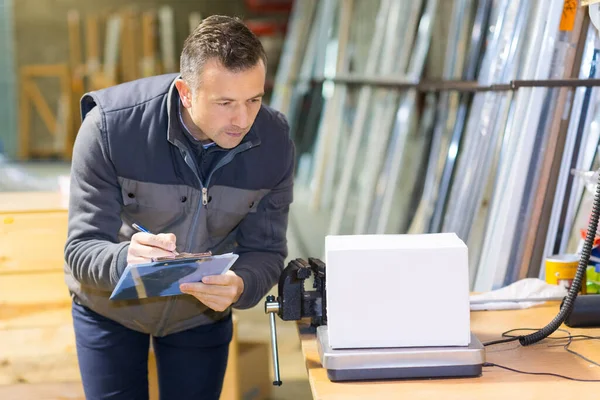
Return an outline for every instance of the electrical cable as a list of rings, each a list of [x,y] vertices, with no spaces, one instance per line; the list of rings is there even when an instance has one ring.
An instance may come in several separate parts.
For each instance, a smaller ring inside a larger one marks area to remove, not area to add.
[[[574,381],[583,382],[600,382],[600,380],[588,379],[582,379],[570,377],[558,374],[553,373],[539,372],[531,372],[519,370],[501,365],[494,363],[486,362],[482,365],[485,367],[496,367],[514,372],[530,375],[552,376]]]
[[[579,353],[569,348],[570,344],[575,340],[600,340],[600,336],[594,336],[578,334],[576,335],[571,335],[570,332],[563,329],[557,329],[556,331],[564,332],[568,336],[548,337],[545,339],[556,340],[567,340],[567,344],[550,345],[548,347],[563,346],[566,351],[592,364],[600,367],[600,363],[590,359]],[[514,372],[531,375],[535,375],[552,376],[574,381],[585,382],[600,382],[600,380],[591,380],[575,378],[553,373],[541,372],[531,372],[519,370],[509,367],[489,362],[483,364],[484,367],[496,367]],[[502,333],[502,337],[506,338],[483,343],[484,346],[488,346],[515,341],[522,337],[521,335],[510,335],[511,332],[520,331],[539,331],[539,329],[529,328],[516,328]]]
[[[519,339],[519,337],[509,337],[511,338],[495,340],[489,342],[485,342],[484,341],[483,346],[489,346],[504,343],[515,341]]]
[[[569,316],[573,309],[575,300],[581,287],[583,279],[585,275],[597,229],[600,215],[600,175],[599,177],[599,183],[596,188],[592,211],[588,228],[581,255],[577,272],[558,314],[550,323],[543,328],[531,334],[524,336],[520,336],[518,339],[521,345],[526,346],[536,343],[544,339],[556,331]]]
[[[552,337],[548,337],[547,339],[558,340],[567,340],[567,344],[549,345],[547,347],[563,346],[566,351],[581,358],[586,361],[590,363],[600,367],[600,363],[590,359],[575,351],[569,348],[570,344],[575,340],[600,340],[600,336],[593,336],[580,334],[576,335],[571,335],[569,331],[562,329],[556,330],[567,334],[567,336]],[[490,345],[505,342],[512,341],[519,338],[521,336],[514,336],[508,335],[512,332],[522,330],[527,330],[536,331],[539,329],[525,328],[519,328],[507,331],[502,334],[503,337],[509,338],[485,343],[484,345]]]

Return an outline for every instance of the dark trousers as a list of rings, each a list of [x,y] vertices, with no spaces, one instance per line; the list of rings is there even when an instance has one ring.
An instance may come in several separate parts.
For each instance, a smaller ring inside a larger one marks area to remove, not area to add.
[[[98,314],[86,307],[73,303],[72,311],[78,359],[86,400],[108,399],[121,400],[148,400],[148,372],[147,368],[150,336],[127,328],[120,324]],[[162,337],[152,338],[157,364],[160,400],[217,400],[220,396],[227,363],[228,347],[232,337],[232,327],[231,316],[222,321]]]

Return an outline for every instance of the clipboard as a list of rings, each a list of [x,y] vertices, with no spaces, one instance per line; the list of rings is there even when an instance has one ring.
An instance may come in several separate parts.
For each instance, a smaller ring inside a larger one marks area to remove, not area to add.
[[[237,254],[229,253],[221,255],[213,255],[209,253],[181,253],[174,257],[165,257],[154,259],[150,263],[140,264],[131,264],[126,267],[110,297],[110,300],[128,300],[154,297],[173,296],[182,294],[179,288],[180,283],[200,282],[204,276],[225,274],[238,258]]]

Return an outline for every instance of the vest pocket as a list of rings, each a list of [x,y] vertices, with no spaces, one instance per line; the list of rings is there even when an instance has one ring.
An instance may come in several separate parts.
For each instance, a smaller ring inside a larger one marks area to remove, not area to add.
[[[256,212],[261,199],[263,198],[267,191],[259,190],[249,190],[220,186],[216,186],[209,189],[210,201],[207,206],[207,214],[208,230],[211,237],[218,238],[226,236],[237,227],[248,214]]]
[[[190,203],[187,199],[192,196],[187,187],[180,185],[158,184],[154,183],[137,181],[120,178],[123,207],[123,214],[122,219],[130,223],[134,222],[140,224],[153,233],[160,233],[175,232],[185,218],[186,210]]]

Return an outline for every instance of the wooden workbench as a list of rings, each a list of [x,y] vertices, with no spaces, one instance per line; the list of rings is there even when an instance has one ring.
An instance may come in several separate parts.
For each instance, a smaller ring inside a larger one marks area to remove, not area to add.
[[[331,382],[327,377],[327,371],[321,367],[314,334],[301,333],[302,349],[306,363],[313,397],[317,399],[412,399],[461,399],[511,399],[528,400],[549,398],[556,399],[597,398],[600,392],[600,383],[576,382],[556,377],[527,375],[501,369],[497,367],[485,367],[481,377],[454,379],[357,382]],[[555,346],[566,340],[547,340],[527,347],[521,347],[517,341],[486,347],[486,361],[527,372],[549,372],[581,379],[600,379],[600,368],[566,351],[563,346]],[[537,328],[545,326],[558,313],[558,303],[554,302],[524,310],[496,311],[480,311],[471,313],[471,329],[482,342],[500,338],[502,332],[517,328]],[[573,341],[569,348],[600,364],[600,340]],[[583,334],[600,337],[600,329],[573,329],[562,325],[572,334]],[[552,336],[565,336],[563,332],[555,332]]]

